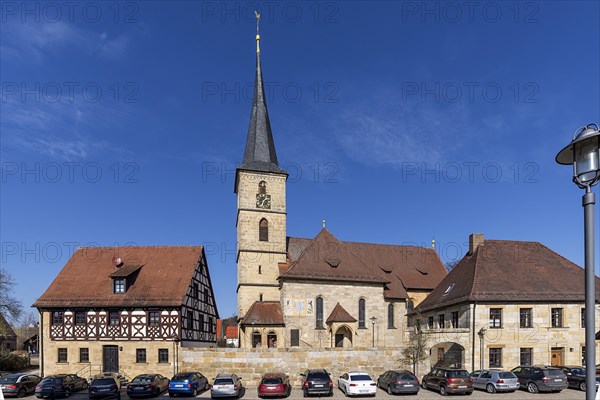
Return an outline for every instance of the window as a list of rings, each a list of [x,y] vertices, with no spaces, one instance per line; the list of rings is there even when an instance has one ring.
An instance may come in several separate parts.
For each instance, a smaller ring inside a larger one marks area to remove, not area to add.
[[[444,329],[445,327],[445,318],[444,314],[439,314],[438,317],[438,325],[440,329]]]
[[[502,367],[502,348],[489,348],[489,367],[492,368],[497,368]]]
[[[85,325],[86,323],[86,315],[85,311],[76,311],[75,314],[75,324],[78,325]]]
[[[260,264],[258,267],[258,274],[262,274],[262,267]]]
[[[388,329],[392,329],[395,328],[394,323],[394,304],[392,303],[391,302],[388,306]]]
[[[360,299],[359,302],[359,313],[358,311],[359,317],[359,328],[366,328],[365,323],[365,301],[364,299]]]
[[[201,312],[199,315],[199,327],[201,332],[205,332],[206,330],[204,324],[204,316]]]
[[[56,311],[52,312],[52,325],[59,325],[63,324],[64,320],[64,313],[61,311]]]
[[[414,301],[412,300],[407,300],[407,311],[410,312],[414,310]]]
[[[125,293],[126,289],[126,283],[125,278],[115,278],[113,281],[113,291],[116,295],[117,294]]]
[[[266,182],[264,181],[260,181],[258,185],[258,193],[261,194],[266,194]]]
[[[161,363],[168,363],[169,361],[169,353],[168,349],[159,349],[158,352],[158,362]]]
[[[272,331],[267,334],[267,340],[268,348],[276,348],[277,346],[277,337],[275,332]]]
[[[158,311],[150,311],[148,314],[148,325],[153,326],[157,326],[159,325],[160,315]]]
[[[563,309],[561,308],[552,308],[551,311],[551,327],[554,328],[562,328],[563,326]]]
[[[500,308],[491,308],[490,310],[490,314],[489,327],[493,329],[497,329],[502,328],[502,309]]]
[[[583,346],[581,348],[581,365],[586,365],[586,348],[587,347]]]
[[[259,296],[259,301],[262,302],[263,300],[263,293],[260,293]]]
[[[520,322],[520,328],[531,328],[532,326],[532,309],[530,308],[520,308],[519,312]]]
[[[458,311],[454,311],[453,313],[452,311],[452,318],[451,320],[452,328],[458,328],[459,326],[459,315]]]
[[[187,329],[192,330],[194,327],[194,323],[193,314],[194,314],[192,310],[187,310]]]
[[[199,299],[199,290],[198,285],[197,283],[193,283],[193,287],[192,294],[193,298],[198,299]]]
[[[533,363],[533,349],[531,348],[520,348],[520,365],[532,365]]]
[[[260,221],[259,226],[259,241],[268,241],[268,221],[264,218]]]
[[[146,349],[141,348],[137,348],[139,349],[136,349],[136,363],[146,363]]]
[[[581,311],[581,328],[585,328],[585,308],[582,308]],[[585,365],[584,363],[583,365]]]
[[[252,348],[262,347],[262,337],[260,333],[255,331],[255,332],[252,333]]]
[[[298,347],[300,343],[300,339],[299,330],[297,329],[291,329],[290,334],[290,346],[293,347]]]
[[[80,348],[79,351],[79,362],[82,363],[89,363],[89,349],[87,348]]]
[[[428,327],[429,329],[433,329],[434,327],[434,318],[433,316],[429,316],[428,319]]]
[[[213,332],[213,318],[209,316],[208,319],[208,332]]]
[[[209,292],[208,288],[205,288],[204,291],[204,302],[205,304],[209,304]]]
[[[323,329],[323,298],[321,297],[317,297],[316,300],[316,328],[319,329]]]
[[[109,311],[109,325],[114,326],[116,326],[120,324],[119,313],[115,311],[111,311],[110,313]]]
[[[67,348],[58,348],[58,362],[61,363],[67,363]]]

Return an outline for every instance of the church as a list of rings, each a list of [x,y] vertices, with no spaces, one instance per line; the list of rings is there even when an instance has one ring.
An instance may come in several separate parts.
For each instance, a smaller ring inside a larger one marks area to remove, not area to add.
[[[286,182],[288,174],[279,165],[265,97],[260,54],[260,37],[257,33],[255,84],[250,121],[243,160],[236,170],[234,192],[237,196],[237,290],[240,348],[314,348],[397,347],[402,340],[407,324],[407,314],[426,297],[448,274],[435,249],[422,247],[351,242],[342,241],[324,227],[314,238],[300,238],[287,235]]]

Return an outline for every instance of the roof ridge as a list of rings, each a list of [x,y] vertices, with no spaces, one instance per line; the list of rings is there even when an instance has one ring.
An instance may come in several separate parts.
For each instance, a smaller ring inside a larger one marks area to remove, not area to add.
[[[479,266],[479,252],[481,245],[485,245],[485,241],[479,245],[475,250],[474,254],[470,257],[475,257],[473,269],[473,280],[471,286],[471,287],[467,296],[468,299],[471,300],[473,299],[473,292],[477,282],[478,284]]]
[[[343,243],[356,244],[363,244],[377,246],[398,247],[406,247],[435,251],[433,248],[425,246],[411,245],[400,244],[380,243],[365,242],[351,241],[342,241]]]

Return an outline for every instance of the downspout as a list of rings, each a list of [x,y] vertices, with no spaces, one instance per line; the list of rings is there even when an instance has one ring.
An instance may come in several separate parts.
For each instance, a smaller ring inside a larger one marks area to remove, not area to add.
[[[40,365],[40,377],[44,377],[44,347],[43,325],[44,327],[43,313],[39,308],[38,311],[40,316],[39,320],[40,320],[39,326],[38,349],[39,354],[38,354]]]
[[[475,371],[475,333],[476,329],[475,324],[475,314],[477,302],[476,300],[473,305],[472,312],[472,339],[471,344],[472,344],[471,348],[472,352],[472,366],[471,371]]]

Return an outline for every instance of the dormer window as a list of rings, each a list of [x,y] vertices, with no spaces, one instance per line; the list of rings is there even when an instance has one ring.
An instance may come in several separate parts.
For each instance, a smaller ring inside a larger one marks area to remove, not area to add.
[[[126,279],[124,278],[117,278],[113,279],[113,293],[117,294],[121,294],[126,292]]]

